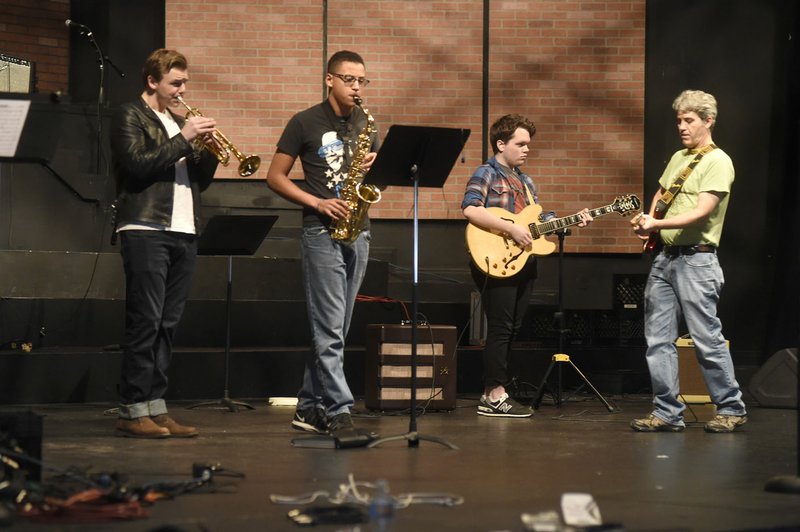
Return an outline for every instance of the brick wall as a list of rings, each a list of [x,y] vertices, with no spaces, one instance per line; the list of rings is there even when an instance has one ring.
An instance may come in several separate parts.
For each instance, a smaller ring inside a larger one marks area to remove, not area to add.
[[[643,154],[644,59],[645,1],[493,0],[490,5],[489,122],[508,112],[521,112],[534,120],[538,130],[526,170],[538,181],[543,206],[563,216],[584,208],[610,204],[616,196],[633,193],[641,197]],[[482,158],[482,80],[483,2],[476,0],[369,0],[359,1],[328,0],[327,54],[346,47],[363,54],[372,84],[363,91],[365,102],[385,134],[391,124],[468,128],[473,130],[465,149],[443,188],[420,189],[420,216],[424,219],[461,219],[460,203],[466,181]],[[260,153],[265,168],[255,177],[263,178],[282,128],[292,114],[323,99],[324,32],[322,2],[274,1],[170,0],[166,3],[167,45],[185,51],[192,64],[191,102],[219,120],[223,131],[244,151]],[[571,251],[631,252],[639,249],[626,222],[614,214],[595,222],[591,228],[575,231],[569,242]],[[390,187],[369,213],[375,218],[409,218],[412,213],[412,189]],[[233,169],[220,170],[219,177],[235,177]]]
[[[69,30],[63,22],[69,17],[69,0],[1,0],[0,5],[0,53],[13,57],[35,62],[37,89],[42,92],[68,89],[69,51]]]
[[[460,203],[466,181],[483,157],[482,88],[483,1],[476,0],[328,0],[327,27],[323,25],[323,2],[292,0],[166,0],[166,46],[184,51],[190,62],[191,81],[186,100],[220,122],[220,128],[243,152],[260,154],[264,163],[255,178],[263,179],[280,133],[291,115],[323,99],[323,70],[325,55],[346,47],[363,54],[372,84],[364,90],[365,103],[385,134],[391,124],[468,128],[473,132],[444,187],[420,189],[420,216],[424,219],[461,219]],[[642,196],[643,168],[645,0],[491,0],[488,31],[490,40],[488,103],[490,122],[506,112],[521,112],[534,120],[538,129],[526,170],[538,181],[543,208],[565,215],[610,203],[616,196],[633,193]],[[68,30],[63,23],[69,12],[68,0],[5,0],[0,10],[0,51],[37,62],[40,91],[67,87]],[[577,229],[569,241],[570,251],[632,252],[639,249],[626,222],[613,213],[586,229]],[[375,218],[409,218],[412,213],[411,189],[390,187],[369,213]],[[237,177],[233,164],[217,173],[219,178]],[[300,177],[299,164],[292,177]]]

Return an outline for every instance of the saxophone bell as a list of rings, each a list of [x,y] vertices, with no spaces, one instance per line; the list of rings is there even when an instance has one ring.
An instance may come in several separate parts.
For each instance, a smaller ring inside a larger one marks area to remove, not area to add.
[[[359,183],[357,187],[357,193],[359,200],[369,204],[377,203],[381,198],[381,193],[380,189],[373,185],[363,183]]]

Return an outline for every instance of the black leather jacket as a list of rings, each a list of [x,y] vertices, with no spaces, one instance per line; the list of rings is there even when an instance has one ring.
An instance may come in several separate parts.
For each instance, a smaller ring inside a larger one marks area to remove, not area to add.
[[[113,165],[117,189],[116,214],[115,225],[139,222],[158,224],[165,226],[170,226],[173,203],[175,172],[175,163],[183,157],[187,157],[187,165],[193,199],[196,233],[200,233],[202,226],[200,216],[200,192],[209,186],[213,178],[218,162],[211,153],[204,149],[198,150],[180,134],[169,139],[165,128],[155,113],[140,97],[135,101],[123,104],[113,118],[110,130],[110,139]],[[173,114],[180,128],[186,123],[184,118]]]

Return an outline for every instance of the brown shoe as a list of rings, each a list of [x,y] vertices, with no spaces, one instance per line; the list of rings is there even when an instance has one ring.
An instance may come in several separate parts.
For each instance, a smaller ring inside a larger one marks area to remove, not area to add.
[[[118,418],[115,433],[117,436],[126,437],[151,439],[160,438],[166,438],[170,436],[170,431],[158,425],[152,421],[150,417],[145,416],[133,419],[128,419]]]
[[[680,425],[676,425],[670,424],[664,421],[652,414],[650,414],[647,418],[635,419],[629,423],[631,428],[639,432],[682,432],[685,427]]]
[[[705,424],[704,429],[706,432],[713,433],[726,433],[733,432],[738,427],[745,424],[747,421],[747,416],[741,416],[718,414],[712,420]]]
[[[167,429],[171,437],[182,438],[188,438],[197,436],[199,433],[195,427],[181,425],[179,424],[167,414],[162,414],[149,418],[158,426]]]

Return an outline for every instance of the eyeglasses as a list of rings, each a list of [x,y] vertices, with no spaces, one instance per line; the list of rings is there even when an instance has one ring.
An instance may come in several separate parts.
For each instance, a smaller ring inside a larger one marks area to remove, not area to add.
[[[340,79],[347,86],[351,86],[357,81],[361,87],[367,86],[370,82],[370,80],[364,77],[358,77],[351,75],[344,75],[336,73],[329,73],[329,74]]]

